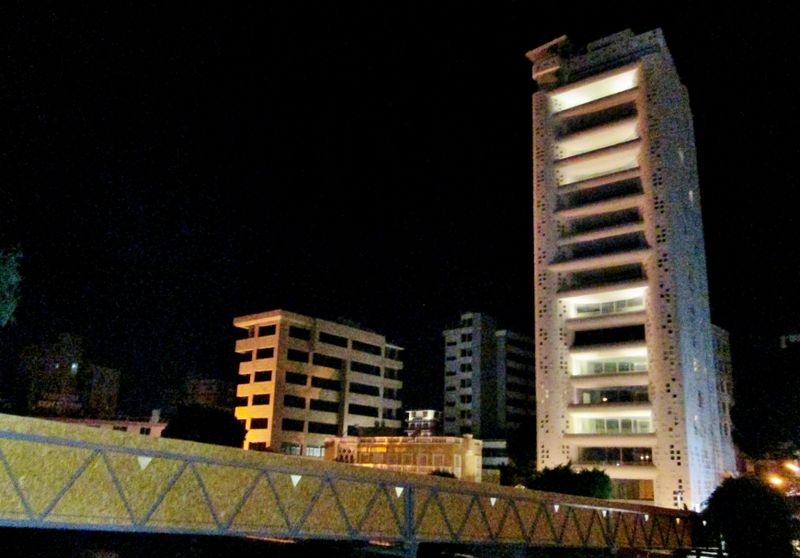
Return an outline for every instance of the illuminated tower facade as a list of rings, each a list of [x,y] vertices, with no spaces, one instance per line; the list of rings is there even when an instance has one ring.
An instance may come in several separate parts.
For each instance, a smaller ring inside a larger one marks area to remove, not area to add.
[[[662,506],[699,508],[722,479],[723,446],[708,299],[705,256],[691,112],[687,93],[678,76],[660,30],[637,35],[628,30],[589,44],[582,55],[569,55],[565,36],[528,52],[539,89],[533,97],[535,283],[534,287],[538,465],[551,467],[570,461],[580,467],[601,467],[613,478],[615,498],[653,502]]]

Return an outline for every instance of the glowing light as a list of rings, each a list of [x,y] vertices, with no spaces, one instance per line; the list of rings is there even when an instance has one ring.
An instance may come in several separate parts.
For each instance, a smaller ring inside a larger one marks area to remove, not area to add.
[[[558,504],[554,504],[553,506],[555,513],[558,513],[559,511],[560,505]]]
[[[777,486],[781,486],[783,485],[785,481],[780,477],[776,475],[772,475],[774,476],[769,477],[768,482],[773,485],[777,487]]]
[[[490,497],[490,502],[492,507],[494,507],[497,501],[497,498],[495,497]]]
[[[404,488],[405,487],[396,486],[398,487],[395,487],[396,496],[399,497],[403,494]]]
[[[784,465],[785,467],[795,473],[800,473],[800,465],[799,467],[796,463],[790,462],[786,462]]]
[[[644,514],[644,520],[646,523],[649,519],[649,514]]]
[[[301,475],[290,475],[293,486],[296,487],[300,481],[302,477]]]

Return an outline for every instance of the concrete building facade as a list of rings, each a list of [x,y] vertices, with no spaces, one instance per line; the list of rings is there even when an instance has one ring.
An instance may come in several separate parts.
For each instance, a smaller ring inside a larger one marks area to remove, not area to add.
[[[475,482],[481,482],[482,466],[482,440],[474,439],[470,434],[459,437],[438,436],[396,437],[353,437],[329,438],[325,445],[325,459],[332,460],[371,468],[421,474],[430,474],[436,471],[445,471],[451,473],[458,479]]]
[[[534,218],[534,281],[538,465],[551,467],[571,461],[578,466],[602,467],[614,480],[615,498],[650,501],[662,506],[699,508],[721,480],[723,446],[709,310],[705,258],[692,121],[687,92],[680,80],[660,30],[638,35],[625,31],[589,44],[582,55],[569,55],[565,36],[528,52],[539,89],[533,96]]]
[[[444,381],[444,434],[449,435],[471,434],[482,439],[505,438],[509,431],[517,429],[533,416],[535,406],[533,372],[533,344],[530,338],[498,327],[494,319],[484,314],[472,312],[462,314],[458,327],[445,330],[443,334],[445,344]]]
[[[730,342],[730,334],[722,328],[712,324],[712,329],[714,353],[714,365],[717,377],[717,386],[720,420],[719,426],[720,430],[721,450],[719,457],[721,461],[719,467],[725,474],[736,475],[738,467],[735,448],[732,435],[733,427],[731,412],[734,402],[734,398],[731,351]]]
[[[248,432],[244,445],[245,449],[279,451],[285,453],[323,458],[325,438],[355,433],[355,428],[381,426],[400,429],[402,425],[400,393],[402,364],[400,347],[388,343],[382,335],[351,326],[280,310],[234,318],[234,325],[246,332],[246,338],[236,341],[236,352],[242,355],[237,392],[236,417],[244,422]]]

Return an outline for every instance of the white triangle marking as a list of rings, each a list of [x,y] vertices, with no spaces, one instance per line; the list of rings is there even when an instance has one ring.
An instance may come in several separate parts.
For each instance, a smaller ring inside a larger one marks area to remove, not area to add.
[[[396,496],[399,497],[401,496],[404,490],[404,487],[396,486],[398,487],[395,487]]]
[[[557,513],[559,512],[560,504],[555,504],[553,505],[555,513]]]
[[[146,456],[137,456],[138,464],[139,464],[140,470],[145,470],[152,460],[152,457]]]
[[[301,475],[290,475],[293,486],[296,487],[300,481],[302,477]]]
[[[490,497],[490,501],[491,505],[492,506],[494,507],[496,503],[497,499],[496,497]]]

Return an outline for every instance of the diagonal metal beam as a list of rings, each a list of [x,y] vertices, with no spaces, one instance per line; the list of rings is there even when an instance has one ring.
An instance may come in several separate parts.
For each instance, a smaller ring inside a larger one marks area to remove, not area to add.
[[[43,521],[48,516],[70,488],[74,485],[77,480],[85,471],[94,459],[100,454],[100,450],[95,450],[82,462],[65,484],[59,491],[55,497],[44,509],[39,515],[38,520]]]
[[[105,451],[100,450],[100,454],[105,465],[110,475],[113,484],[124,505],[132,524],[136,523],[135,513],[124,493],[122,485],[107,456]]]
[[[17,479],[8,462],[2,449],[0,449],[0,461],[8,477],[28,516],[32,521],[35,517],[35,515],[21,488]]]
[[[186,469],[188,465],[188,461],[182,461],[178,469],[169,480],[163,491],[159,495],[155,501],[141,519],[140,525],[144,525],[147,523],[166,497],[168,493],[174,486],[178,479]]]

